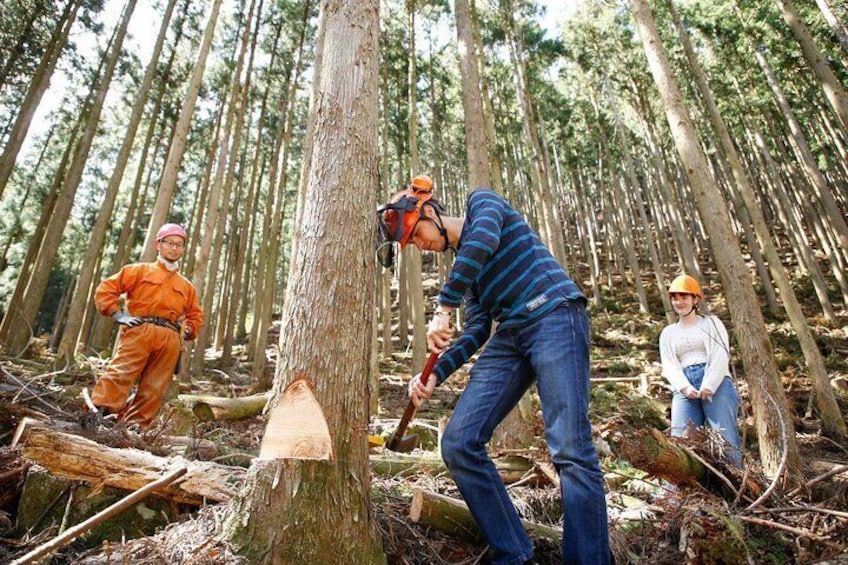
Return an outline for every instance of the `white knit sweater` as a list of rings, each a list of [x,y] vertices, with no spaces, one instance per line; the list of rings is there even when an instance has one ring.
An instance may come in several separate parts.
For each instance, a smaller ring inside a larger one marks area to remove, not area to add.
[[[677,323],[666,326],[660,336],[660,351],[663,375],[669,382],[673,390],[682,390],[690,385],[683,372],[684,367],[700,363],[706,364],[704,377],[701,388],[715,392],[725,377],[729,375],[729,340],[726,328],[717,316],[698,317],[697,323],[685,326]]]

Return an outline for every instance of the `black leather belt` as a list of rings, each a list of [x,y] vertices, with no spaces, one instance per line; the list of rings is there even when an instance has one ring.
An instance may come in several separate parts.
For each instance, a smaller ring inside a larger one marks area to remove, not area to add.
[[[172,321],[166,318],[158,317],[139,317],[145,323],[151,323],[159,326],[168,328],[180,334],[181,329],[180,324]]]

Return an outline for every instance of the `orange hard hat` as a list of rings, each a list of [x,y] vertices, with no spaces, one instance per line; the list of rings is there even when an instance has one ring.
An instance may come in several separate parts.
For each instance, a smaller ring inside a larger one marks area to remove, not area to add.
[[[408,188],[417,195],[421,193],[431,193],[434,186],[433,180],[427,175],[416,175],[411,181]]]
[[[674,293],[681,294],[690,294],[698,297],[699,298],[703,298],[703,293],[700,285],[694,278],[688,275],[683,274],[676,277],[669,286],[667,291],[669,295]]]

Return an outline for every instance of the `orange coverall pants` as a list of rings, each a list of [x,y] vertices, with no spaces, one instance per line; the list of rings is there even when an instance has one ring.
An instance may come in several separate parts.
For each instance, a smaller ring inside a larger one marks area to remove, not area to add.
[[[158,413],[173,375],[181,349],[179,334],[168,328],[148,323],[132,328],[124,327],[112,361],[93,389],[92,400],[97,406],[106,408],[110,413],[117,413],[119,418],[130,423],[136,423],[145,428],[150,426]],[[127,404],[131,388],[137,385],[136,393],[132,400]]]

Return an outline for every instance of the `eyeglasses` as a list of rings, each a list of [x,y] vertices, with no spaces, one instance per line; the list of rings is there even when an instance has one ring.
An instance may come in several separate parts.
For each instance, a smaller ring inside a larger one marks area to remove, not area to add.
[[[173,249],[182,249],[185,247],[184,242],[180,241],[161,240],[160,243],[161,245],[165,245],[172,248]]]

